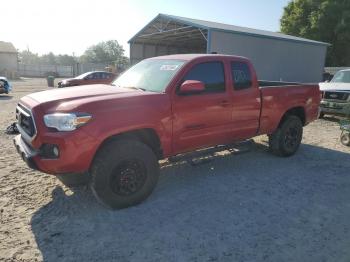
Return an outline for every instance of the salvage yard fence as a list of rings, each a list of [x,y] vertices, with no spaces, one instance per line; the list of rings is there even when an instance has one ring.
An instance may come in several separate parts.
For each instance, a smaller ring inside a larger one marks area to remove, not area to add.
[[[18,71],[19,71],[19,75],[25,77],[45,77],[49,74],[56,73],[58,76],[63,77],[72,77],[74,74],[73,70],[73,66],[50,65],[45,65],[27,64],[19,64]]]
[[[85,63],[77,63],[73,65],[48,65],[38,64],[18,64],[18,71],[20,76],[25,77],[45,77],[51,74],[55,75],[57,77],[73,77],[86,72],[93,71],[98,71],[105,70],[108,65],[107,64]]]

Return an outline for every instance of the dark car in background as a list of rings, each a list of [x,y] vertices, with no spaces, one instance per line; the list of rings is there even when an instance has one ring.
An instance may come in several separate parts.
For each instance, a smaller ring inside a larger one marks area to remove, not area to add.
[[[101,71],[95,71],[91,72],[88,72],[80,75],[74,78],[62,80],[63,81],[58,82],[58,86],[59,88],[73,86],[85,85],[98,84],[109,84],[115,79],[117,75],[113,73],[109,72]]]

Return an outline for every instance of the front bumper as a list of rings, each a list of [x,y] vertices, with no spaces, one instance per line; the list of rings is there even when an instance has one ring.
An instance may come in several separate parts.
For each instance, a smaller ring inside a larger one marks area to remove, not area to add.
[[[20,155],[22,159],[29,167],[33,169],[38,170],[37,166],[33,158],[38,154],[38,152],[25,143],[21,136],[22,135],[17,135],[13,140],[15,147],[17,151]]]
[[[320,104],[320,108],[322,113],[328,114],[339,115],[350,115],[350,102],[344,102],[340,103],[338,102],[334,102],[326,101],[322,100]]]
[[[67,87],[76,86],[79,84],[68,82],[62,83],[64,82],[59,82],[58,84],[58,88],[62,88]]]
[[[98,141],[85,133],[80,131],[71,134],[55,133],[45,133],[38,137],[39,142],[33,145],[26,142],[20,133],[14,139],[14,144],[23,161],[25,161],[30,168],[49,174],[54,174],[54,175],[70,173],[83,173],[88,171],[98,146]],[[48,158],[45,154],[44,145],[56,145],[59,149],[59,157],[55,158]]]

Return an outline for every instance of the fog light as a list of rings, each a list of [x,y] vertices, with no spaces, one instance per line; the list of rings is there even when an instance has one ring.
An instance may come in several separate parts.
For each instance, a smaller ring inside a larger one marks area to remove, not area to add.
[[[53,154],[58,158],[59,154],[59,150],[57,146],[54,146],[52,152],[53,150]]]
[[[43,144],[40,148],[40,156],[43,158],[50,159],[54,159],[59,158],[59,147],[57,145],[51,144]]]

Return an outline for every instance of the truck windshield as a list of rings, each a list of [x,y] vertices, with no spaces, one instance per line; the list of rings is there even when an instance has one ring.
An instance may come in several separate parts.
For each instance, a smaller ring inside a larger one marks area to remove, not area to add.
[[[152,59],[150,60],[144,60],[130,68],[114,81],[112,84],[120,87],[138,89],[149,91],[158,92],[163,92],[174,76],[185,62],[186,61],[180,60],[174,60]]]
[[[350,71],[340,71],[336,73],[331,81],[331,82],[338,83],[350,83]]]

